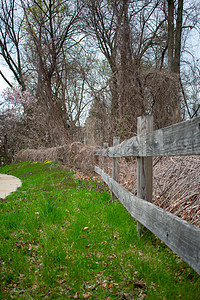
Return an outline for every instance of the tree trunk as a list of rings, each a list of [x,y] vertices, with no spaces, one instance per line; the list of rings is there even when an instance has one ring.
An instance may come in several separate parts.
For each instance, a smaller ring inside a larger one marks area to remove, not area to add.
[[[182,25],[183,3],[183,0],[178,0],[178,5],[176,21],[176,27],[174,24],[174,13],[175,9],[174,4],[174,0],[168,0],[168,71],[179,75],[180,73],[180,65],[181,49],[181,45]]]
[[[132,84],[132,74],[133,70],[132,61],[132,53],[131,42],[130,27],[128,13],[128,5],[129,5],[127,0],[123,0],[123,15],[121,28],[120,43],[120,97],[120,116],[123,117],[127,114],[127,108],[129,111],[129,105],[131,101],[133,96],[130,88]]]
[[[65,123],[65,117],[60,106],[57,102],[55,96],[52,91],[52,89],[51,78],[47,76],[44,80],[42,80],[42,76],[40,76],[40,81],[38,84],[39,93],[41,104],[44,108],[46,112],[46,120],[43,121],[45,122],[47,126],[46,131],[47,132],[49,137],[48,142],[48,147],[52,147],[65,144],[69,140],[68,129]]]
[[[173,67],[173,63],[174,49],[174,0],[168,0],[168,71],[171,72]]]
[[[118,118],[119,116],[119,100],[118,83],[118,79],[117,70],[116,72],[112,74],[111,85],[110,83],[111,97],[112,97],[111,102],[111,117],[116,118],[114,117]]]
[[[176,24],[175,41],[174,56],[173,65],[173,69],[172,69],[174,73],[179,74],[180,74],[180,66],[181,48],[181,43],[182,27],[182,23],[183,5],[183,0],[178,0],[178,6],[177,17]]]

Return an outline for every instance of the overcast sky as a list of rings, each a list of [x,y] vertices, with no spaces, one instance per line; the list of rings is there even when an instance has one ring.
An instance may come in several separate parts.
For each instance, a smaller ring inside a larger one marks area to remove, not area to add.
[[[3,61],[1,57],[0,60],[0,69],[7,79],[8,78],[12,83],[13,81],[13,76],[11,71],[10,70]],[[8,86],[8,85],[2,77],[1,75],[0,77],[0,98],[2,98],[1,95],[4,89],[5,90]]]

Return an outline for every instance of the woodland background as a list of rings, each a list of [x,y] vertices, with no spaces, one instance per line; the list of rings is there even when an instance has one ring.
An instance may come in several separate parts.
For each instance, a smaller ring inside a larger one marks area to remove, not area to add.
[[[2,163],[11,162],[21,149],[37,149],[62,146],[77,141],[92,145],[102,145],[102,141],[111,143],[113,136],[120,136],[121,141],[136,134],[136,121],[138,116],[154,114],[154,130],[198,115],[200,106],[199,95],[199,58],[194,56],[190,41],[199,35],[199,21],[200,5],[199,1],[175,0],[120,0],[83,0],[79,1],[45,0],[2,0],[0,6],[0,56],[12,72],[14,80],[10,81],[7,75],[0,70],[0,74],[10,87],[3,94],[0,107],[0,154]]]

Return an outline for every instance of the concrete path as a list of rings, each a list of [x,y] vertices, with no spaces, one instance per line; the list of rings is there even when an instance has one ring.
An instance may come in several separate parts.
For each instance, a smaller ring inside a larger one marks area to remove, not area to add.
[[[17,188],[21,186],[22,184],[20,180],[16,177],[12,176],[13,175],[0,174],[0,198],[4,198],[11,193],[17,190]]]

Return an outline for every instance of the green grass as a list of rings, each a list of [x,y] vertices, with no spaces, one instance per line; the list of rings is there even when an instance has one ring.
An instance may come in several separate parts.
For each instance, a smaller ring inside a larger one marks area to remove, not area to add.
[[[170,250],[152,234],[148,232],[140,240],[137,235],[135,221],[118,201],[111,202],[110,193],[105,185],[96,181],[77,180],[69,170],[65,170],[57,162],[35,163],[26,162],[2,167],[0,172],[14,175],[20,178],[23,184],[17,191],[6,198],[0,200],[0,299],[90,299],[200,299],[200,276]]]

